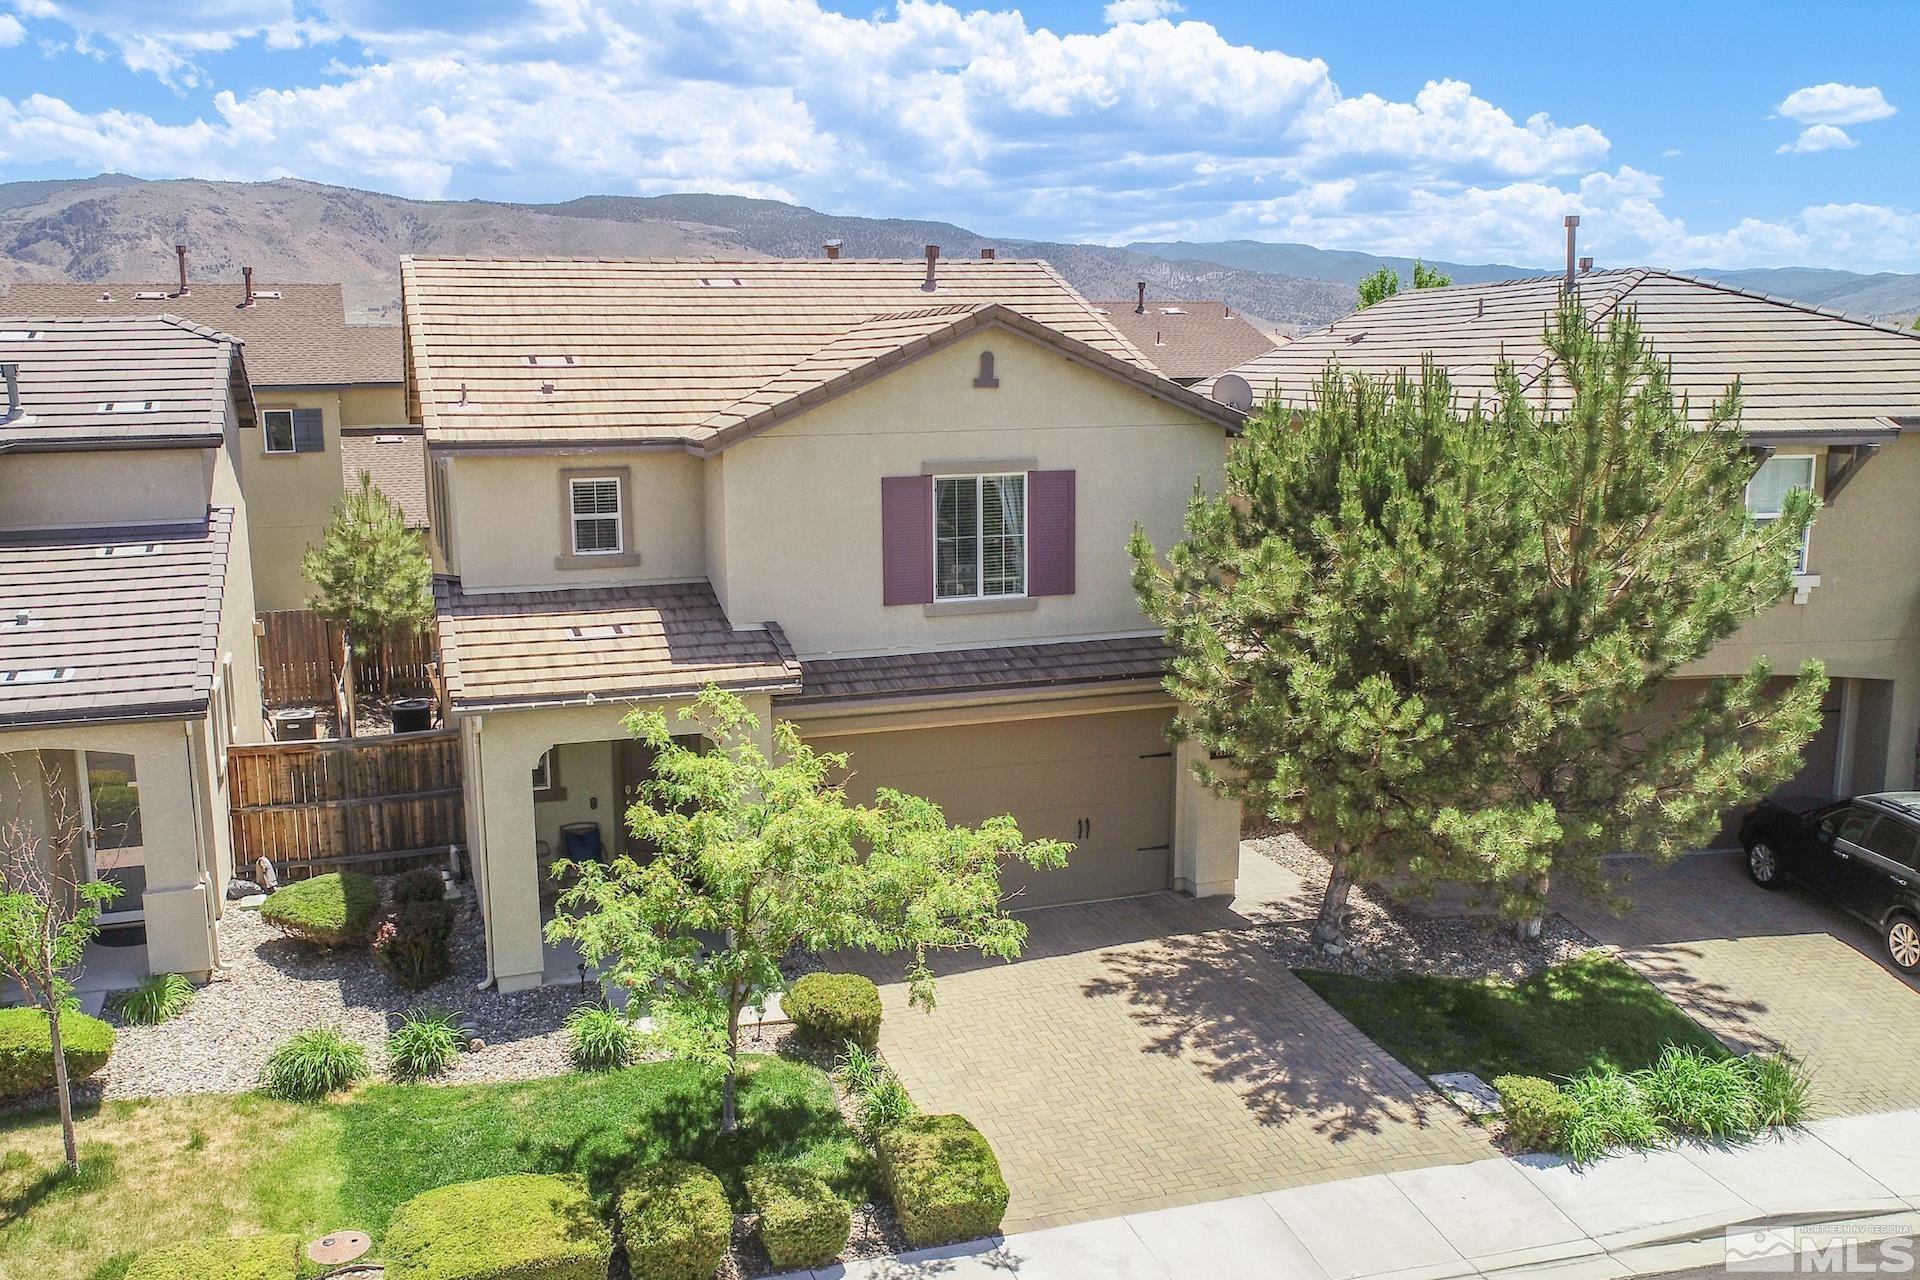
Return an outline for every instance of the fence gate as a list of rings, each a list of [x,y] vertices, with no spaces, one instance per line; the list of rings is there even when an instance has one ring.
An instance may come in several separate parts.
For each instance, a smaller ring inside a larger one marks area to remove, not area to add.
[[[228,790],[236,875],[245,877],[258,858],[267,857],[283,880],[296,880],[331,870],[352,869],[380,875],[407,870],[430,858],[444,859],[451,847],[465,844],[460,744],[458,730],[440,730],[346,740],[276,743],[228,748]]]

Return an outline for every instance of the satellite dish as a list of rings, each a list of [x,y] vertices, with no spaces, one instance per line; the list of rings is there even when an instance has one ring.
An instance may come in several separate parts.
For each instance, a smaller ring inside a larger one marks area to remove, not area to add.
[[[1240,412],[1249,412],[1254,404],[1252,390],[1246,379],[1236,374],[1227,373],[1220,376],[1215,380],[1212,391],[1212,399]]]

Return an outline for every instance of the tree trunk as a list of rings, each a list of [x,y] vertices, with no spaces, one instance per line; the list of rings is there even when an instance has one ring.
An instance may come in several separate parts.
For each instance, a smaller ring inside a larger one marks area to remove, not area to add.
[[[1331,860],[1330,877],[1311,936],[1315,947],[1330,955],[1341,955],[1350,949],[1345,930],[1348,898],[1353,884],[1350,868],[1344,858],[1336,857]]]
[[[1538,876],[1530,877],[1531,896],[1539,907],[1515,922],[1514,933],[1517,940],[1525,942],[1538,942],[1543,935],[1545,905],[1550,886],[1550,873],[1542,872]]]
[[[59,1020],[59,1000],[56,994],[52,1000],[52,1008],[48,1011],[51,1054],[66,1163],[70,1173],[78,1175],[79,1170],[76,1136],[71,1103],[70,1086]]]
[[[723,1082],[722,1133],[734,1133],[737,1129],[736,1083],[738,1064],[739,1023],[743,999],[737,983],[729,992],[726,1038],[726,1052],[727,1064]]]

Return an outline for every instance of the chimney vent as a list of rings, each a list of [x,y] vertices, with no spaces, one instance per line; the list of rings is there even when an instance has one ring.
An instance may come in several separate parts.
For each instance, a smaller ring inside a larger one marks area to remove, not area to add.
[[[831,261],[839,258],[843,242],[839,239],[824,241],[823,248],[826,258]]]
[[[178,243],[174,246],[178,264],[178,296],[188,296],[190,291],[187,262],[187,246],[183,243]]]
[[[996,256],[996,250],[992,247],[986,247],[979,250],[979,257],[983,260],[994,260]]]
[[[1582,275],[1592,271],[1594,266],[1594,259],[1590,256],[1584,256],[1579,259],[1579,270]]]
[[[938,287],[936,277],[936,264],[940,254],[939,245],[927,245],[924,250],[926,265],[926,274],[925,279],[921,287],[923,291],[931,292],[936,291]]]
[[[7,399],[6,419],[11,420],[19,416],[21,409],[21,405],[18,381],[19,365],[16,361],[0,363],[0,377],[4,377]]]
[[[252,307],[255,302],[255,294],[253,284],[253,268],[249,266],[243,266],[244,296],[243,307]]]
[[[1567,253],[1565,279],[1565,286],[1569,291],[1574,288],[1577,267],[1576,250],[1577,229],[1580,224],[1580,217],[1576,215],[1567,215],[1564,220]]]
[[[1137,284],[1137,300],[1134,314],[1145,314],[1146,310],[1145,304],[1146,282],[1140,280]]]

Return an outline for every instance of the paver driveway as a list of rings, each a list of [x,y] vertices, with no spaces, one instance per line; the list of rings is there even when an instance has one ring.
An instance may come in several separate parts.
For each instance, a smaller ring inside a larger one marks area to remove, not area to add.
[[[1616,867],[1634,907],[1618,919],[1570,900],[1556,905],[1581,928],[1619,953],[1731,1048],[1786,1048],[1813,1069],[1815,1109],[1825,1114],[1866,1114],[1920,1106],[1920,991],[1881,962],[1874,931],[1793,886],[1769,893],[1747,880],[1738,853],[1700,853],[1658,871],[1637,860],[1624,860]]]
[[[904,987],[883,982],[883,1051],[924,1110],[965,1114],[983,1130],[1000,1156],[1013,1195],[1005,1227],[1019,1231],[1344,1177],[1484,1158],[1489,1144],[1420,1080],[1322,1002],[1265,949],[1253,924],[1267,912],[1165,895],[1026,913],[1030,944],[1021,962],[960,965],[942,971],[934,1013],[909,1010]]]

